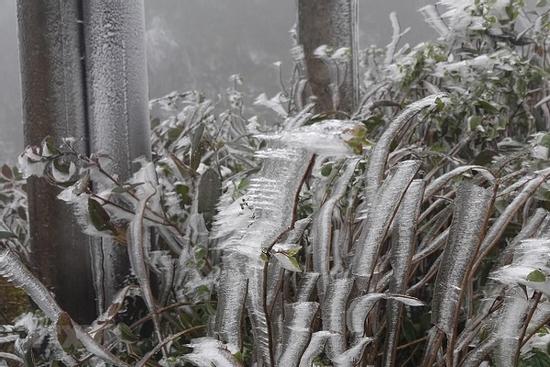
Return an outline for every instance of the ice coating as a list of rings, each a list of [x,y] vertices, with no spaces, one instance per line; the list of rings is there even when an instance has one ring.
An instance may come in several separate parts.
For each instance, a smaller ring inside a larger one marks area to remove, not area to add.
[[[332,216],[336,205],[346,192],[346,188],[354,173],[358,160],[352,160],[347,162],[342,174],[339,178],[335,186],[332,190],[330,197],[324,202],[316,216],[314,217],[312,225],[312,242],[313,268],[314,272],[320,273],[321,277],[319,283],[319,290],[321,299],[326,289],[326,277],[329,273],[330,269],[329,263],[332,234]]]
[[[321,315],[322,319],[323,329],[335,334],[330,336],[327,342],[326,349],[327,355],[332,361],[344,352],[346,347],[346,341],[345,337],[346,327],[346,307],[347,301],[352,289],[354,281],[352,278],[341,278],[330,281],[327,288],[326,294],[322,302],[322,310]]]
[[[392,176],[386,179],[378,192],[376,200],[369,209],[367,216],[366,229],[363,234],[357,241],[356,253],[353,264],[352,273],[360,277],[370,278],[376,262],[380,245],[386,235],[392,220],[398,208],[400,202],[407,189],[420,167],[420,163],[413,161],[403,161],[398,164],[396,169]]]
[[[366,191],[368,203],[371,203],[374,199],[377,191],[383,180],[384,172],[391,145],[397,134],[413,117],[424,109],[435,105],[436,101],[442,100],[447,96],[444,94],[434,94],[412,103],[392,121],[384,131],[370,154],[369,158],[368,167],[366,173]]]
[[[227,254],[223,260],[223,266],[218,287],[218,300],[216,322],[216,329],[218,337],[232,349],[240,350],[242,343],[241,326],[242,316],[245,301],[247,285],[247,277],[243,270],[245,265],[241,257],[234,254]]]
[[[183,356],[184,360],[198,367],[210,367],[214,366],[227,367],[242,367],[242,364],[238,362],[235,358],[225,347],[223,343],[213,338],[205,337],[194,339],[186,346],[193,349],[193,352]]]
[[[314,358],[321,354],[324,348],[325,344],[328,339],[334,333],[324,330],[313,333],[310,341],[308,345],[301,358],[300,362],[299,367],[312,367]]]
[[[411,261],[416,245],[416,238],[417,222],[423,198],[425,183],[423,180],[413,180],[406,192],[401,203],[396,216],[394,230],[392,237],[392,245],[390,257],[390,262],[393,272],[390,280],[389,291],[395,294],[405,294],[407,286],[406,282],[411,268]],[[399,330],[402,311],[402,306],[397,301],[389,300],[387,306],[387,336],[385,360],[384,366],[392,366],[395,362],[395,352],[399,336]]]
[[[277,365],[281,367],[290,366],[297,366],[305,350],[309,343],[311,334],[311,324],[320,304],[314,302],[299,302],[297,303],[289,304],[285,306],[285,324],[283,333],[282,354],[278,360]]]
[[[462,293],[463,283],[471,264],[478,250],[489,213],[492,196],[492,191],[467,182],[460,185],[454,203],[453,219],[451,224],[448,242],[442,256],[441,264],[436,278],[432,308],[432,322],[450,338],[452,334]]]
[[[338,156],[352,155],[353,153],[348,143],[362,129],[361,125],[354,121],[332,120],[326,120],[321,122],[299,128],[285,130],[279,133],[256,136],[267,141],[278,142],[282,142],[285,146],[304,149],[319,155]]]

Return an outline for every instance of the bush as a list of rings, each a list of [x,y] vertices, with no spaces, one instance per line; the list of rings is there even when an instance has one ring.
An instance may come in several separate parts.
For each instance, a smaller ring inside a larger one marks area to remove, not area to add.
[[[421,11],[440,34],[440,40],[396,51],[400,31],[386,50],[366,49],[364,61],[365,75],[362,103],[350,120],[336,120],[311,113],[311,104],[299,111],[295,94],[258,98],[257,103],[278,113],[274,118],[246,117],[237,76],[227,94],[228,110],[218,113],[212,103],[196,92],[174,93],[152,102],[154,161],[144,163],[130,182],[120,182],[106,171],[108,156],[83,157],[75,153],[70,139],[61,147],[53,147],[47,138],[40,147],[29,147],[20,158],[23,175],[42,174],[64,189],[59,198],[71,204],[89,235],[109,237],[128,248],[134,276],[106,312],[87,330],[74,323],[24,265],[26,242],[21,209],[17,221],[3,219],[0,272],[27,292],[44,314],[23,315],[3,331],[14,344],[9,358],[46,363],[51,361],[146,365],[287,366],[420,365],[477,366],[486,361],[500,366],[543,365],[548,361],[550,226],[548,153],[550,148],[546,45],[550,26],[547,7],[528,11],[520,1],[445,2],[448,11],[441,20],[433,6]],[[91,190],[88,181],[101,183],[101,193]],[[6,181],[13,185],[20,182],[15,172]],[[25,336],[11,337],[23,328]]]

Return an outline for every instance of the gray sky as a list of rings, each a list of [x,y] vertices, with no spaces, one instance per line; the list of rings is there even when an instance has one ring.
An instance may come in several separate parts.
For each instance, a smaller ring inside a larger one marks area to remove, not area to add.
[[[289,30],[295,22],[295,0],[145,0],[149,48],[148,54],[150,97],[158,97],[175,90],[200,89],[213,99],[228,87],[228,77],[233,74],[241,74],[244,80],[244,90],[251,99],[261,92],[272,94],[278,91],[277,75],[272,64],[277,61],[283,61],[283,70],[289,72],[292,67],[289,56],[290,41]],[[0,162],[13,162],[23,146],[21,117],[15,7],[15,0],[0,0],[0,94]],[[404,39],[412,44],[433,37],[433,33],[422,21],[418,8],[434,1],[428,0],[359,0],[360,42],[362,48],[372,44],[385,45],[391,39],[391,28],[388,16],[392,10],[396,11],[403,29],[409,26],[413,29]]]

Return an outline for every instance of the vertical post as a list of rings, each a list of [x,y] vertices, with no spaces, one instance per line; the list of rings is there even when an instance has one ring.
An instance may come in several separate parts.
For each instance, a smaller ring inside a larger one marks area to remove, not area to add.
[[[150,134],[145,37],[144,5],[142,0],[84,0],[83,4],[85,45],[86,51],[86,74],[89,126],[91,142],[91,152],[107,153],[111,157],[110,166],[106,168],[115,174],[122,180],[128,179],[133,172],[132,161],[140,157],[150,158]],[[107,240],[102,240],[94,260],[96,286],[100,307],[108,306],[114,295],[129,273],[129,262],[126,248]]]
[[[19,46],[25,145],[38,145],[47,136],[51,136],[59,144],[62,137],[82,137],[86,135],[86,118],[81,57],[81,30],[78,0],[51,1],[37,0],[17,0],[17,6]],[[90,238],[83,234],[70,208],[56,197],[59,191],[42,179],[31,177],[27,184],[29,215],[33,269],[42,281],[53,290],[59,303],[76,320],[83,323],[91,322],[96,316],[90,258]],[[78,149],[83,155],[87,153],[86,140],[76,144]]]
[[[312,94],[317,98],[317,112],[329,112],[337,110],[349,113],[353,112],[357,105],[358,91],[358,74],[357,26],[357,0],[298,0],[298,34],[299,42],[304,49],[307,77]],[[335,50],[342,48],[349,48],[351,52],[351,57],[339,71],[344,71],[337,82],[331,72],[331,65],[314,55],[315,49],[325,44]],[[333,90],[337,90],[339,95],[339,103],[335,107]],[[333,87],[331,83],[339,83]]]

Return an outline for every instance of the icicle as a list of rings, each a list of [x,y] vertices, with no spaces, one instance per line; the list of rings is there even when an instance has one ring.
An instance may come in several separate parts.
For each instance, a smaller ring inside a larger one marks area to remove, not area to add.
[[[390,280],[389,291],[395,294],[402,294],[406,293],[407,284],[406,283],[410,271],[411,261],[415,249],[416,241],[416,232],[417,222],[422,202],[425,185],[424,180],[414,180],[406,191],[396,217],[395,229],[392,239],[392,245],[390,257],[390,263],[393,270],[392,276]],[[402,306],[394,300],[389,300],[387,307],[387,334],[386,341],[385,366],[390,366],[394,365],[395,354],[399,335],[399,331],[402,311]]]
[[[282,367],[288,367],[297,366],[309,342],[311,334],[311,324],[320,305],[315,302],[300,302],[291,304],[285,305],[285,323],[282,347],[282,354],[277,362],[277,366]]]
[[[492,194],[490,190],[468,183],[463,183],[458,189],[454,204],[453,220],[451,225],[448,243],[445,249],[435,283],[434,295],[432,305],[432,322],[450,338],[454,332],[457,313],[461,298],[463,284],[471,263],[475,257],[485,228],[490,209]]]
[[[378,193],[377,198],[369,209],[367,219],[367,229],[364,233],[358,240],[356,246],[356,253],[353,264],[352,271],[354,275],[363,277],[368,279],[373,272],[378,255],[379,248],[387,232],[401,200],[404,194],[420,167],[420,163],[413,161],[405,161],[398,164],[396,169],[391,177],[385,180]]]

